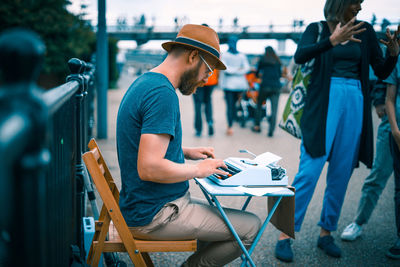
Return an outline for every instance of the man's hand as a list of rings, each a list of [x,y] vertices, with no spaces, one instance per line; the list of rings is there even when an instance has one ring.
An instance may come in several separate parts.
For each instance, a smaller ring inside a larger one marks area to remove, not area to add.
[[[215,158],[214,152],[214,148],[212,147],[186,147],[188,148],[183,148],[184,155],[186,159],[195,160],[210,158]]]
[[[361,40],[359,39],[354,38],[354,35],[358,34],[365,31],[367,29],[365,28],[358,29],[365,23],[363,22],[359,22],[358,24],[354,25],[356,18],[357,17],[353,17],[349,22],[342,26],[341,23],[337,23],[335,30],[334,30],[329,38],[333,46],[335,46],[339,44],[339,43],[343,43],[349,41],[351,41],[361,43]]]
[[[196,165],[197,169],[197,173],[196,177],[200,178],[204,178],[214,174],[228,175],[229,173],[224,171],[218,168],[227,168],[223,160],[219,159],[205,159]]]
[[[380,119],[381,118],[386,114],[385,108],[385,104],[382,104],[378,105],[375,107],[376,113]]]

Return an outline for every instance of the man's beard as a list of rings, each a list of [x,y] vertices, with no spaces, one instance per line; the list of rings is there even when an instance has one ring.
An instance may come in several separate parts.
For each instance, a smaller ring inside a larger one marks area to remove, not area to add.
[[[185,71],[181,77],[179,89],[182,94],[185,95],[189,95],[193,93],[194,93],[198,86],[202,85],[202,81],[198,81],[199,70],[201,65],[201,61],[197,66],[190,70]]]

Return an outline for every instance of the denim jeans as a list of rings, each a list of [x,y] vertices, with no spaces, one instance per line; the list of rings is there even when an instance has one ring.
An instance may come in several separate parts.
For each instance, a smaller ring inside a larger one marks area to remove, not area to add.
[[[277,113],[279,100],[280,93],[279,90],[275,90],[275,92],[270,92],[273,90],[262,90],[262,88],[261,87],[258,95],[256,111],[255,116],[255,124],[256,126],[260,126],[260,124],[262,116],[262,107],[263,101],[268,100],[270,100],[271,106],[271,113],[270,118],[266,118],[269,123],[269,127],[268,132],[272,134],[275,131]]]
[[[395,184],[395,192],[394,196],[395,208],[395,218],[396,220],[397,234],[400,239],[400,152],[398,146],[393,137],[391,133],[390,135],[389,141],[390,145],[390,148],[393,159],[393,165]]]
[[[224,94],[226,103],[226,108],[227,108],[226,112],[228,125],[229,128],[232,127],[233,123],[233,121],[237,119],[237,116],[236,111],[237,113],[236,102],[238,101],[239,97],[243,92],[244,91],[236,91],[224,90]]]
[[[378,128],[376,146],[376,153],[371,171],[365,180],[362,189],[362,193],[356,215],[355,222],[359,225],[367,223],[389,178],[393,171],[393,160],[390,151],[389,138],[391,134],[390,124],[386,116],[384,116]]]
[[[208,125],[212,125],[213,123],[212,112],[212,101],[211,97],[214,86],[205,86],[203,87],[199,87],[193,95],[194,105],[195,111],[194,126],[196,133],[201,133],[202,131],[202,127],[203,123],[202,118],[202,108],[204,104],[204,110],[206,121]]]

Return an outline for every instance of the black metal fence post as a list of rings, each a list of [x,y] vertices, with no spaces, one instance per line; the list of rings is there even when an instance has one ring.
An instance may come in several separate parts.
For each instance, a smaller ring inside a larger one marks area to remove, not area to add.
[[[94,103],[96,90],[95,85],[95,65],[91,63],[86,63],[86,72],[84,73],[85,79],[87,83],[86,90],[86,95],[83,101],[84,111],[85,116],[84,121],[85,121],[83,131],[86,138],[83,142],[83,151],[87,151],[87,145],[89,141],[93,136],[93,130],[95,122],[94,119]]]
[[[44,44],[35,33],[20,29],[15,29],[0,34],[0,212],[0,266],[69,266],[73,261],[84,264],[84,249],[82,219],[85,213],[84,192],[84,168],[81,156],[89,139],[90,129],[89,121],[92,115],[86,114],[92,104],[85,100],[89,87],[93,92],[94,66],[77,59],[70,60],[69,65],[72,74],[68,76],[66,83],[47,91],[42,90],[36,86],[36,82],[45,50]]]
[[[86,139],[87,132],[82,130],[86,128],[83,123],[86,114],[84,113],[83,102],[87,94],[88,80],[84,77],[83,73],[88,70],[89,66],[87,66],[85,62],[75,58],[68,61],[68,63],[71,73],[67,78],[67,82],[74,80],[79,82],[79,88],[75,95],[77,100],[75,105],[76,113],[76,151],[77,155],[76,164],[75,182],[76,190],[76,202],[77,206],[76,215],[77,234],[76,238],[80,249],[80,254],[83,258],[85,252],[84,245],[82,219],[85,213],[85,207],[84,196],[85,192],[84,177],[84,168],[81,156],[84,148],[84,143]]]
[[[44,44],[37,35],[29,31],[19,29],[2,33],[0,40],[0,68],[2,72],[3,84],[0,89],[0,180],[1,186],[0,203],[3,213],[0,217],[0,266],[46,266],[44,243],[38,237],[44,233],[46,225],[41,207],[43,201],[42,188],[45,177],[44,167],[48,164],[50,158],[46,147],[46,124],[48,117],[46,106],[40,97],[41,89],[37,87],[35,83],[38,76],[45,49]]]

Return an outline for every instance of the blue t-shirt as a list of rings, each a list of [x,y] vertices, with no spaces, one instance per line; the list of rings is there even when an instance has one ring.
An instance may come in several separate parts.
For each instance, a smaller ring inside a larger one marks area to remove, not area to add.
[[[182,149],[182,132],[179,107],[179,101],[175,89],[170,82],[164,75],[158,73],[150,72],[139,77],[130,87],[123,98],[119,108],[117,120],[117,148],[118,158],[121,174],[122,184],[119,203],[121,211],[129,227],[142,226],[149,224],[158,211],[167,203],[183,196],[188,189],[188,181],[170,184],[158,183],[140,180],[137,169],[138,151],[141,134],[167,134],[172,136],[166,153],[165,158],[176,163],[184,163],[184,157]]]
[[[399,56],[396,66],[390,75],[386,80],[383,81],[386,83],[391,84],[396,86],[396,94],[395,107],[397,124],[400,126],[400,58]]]

